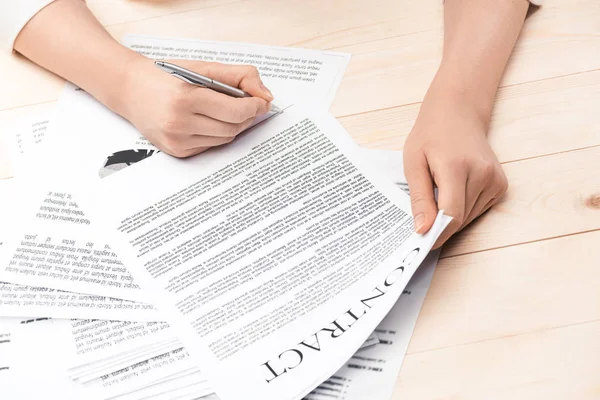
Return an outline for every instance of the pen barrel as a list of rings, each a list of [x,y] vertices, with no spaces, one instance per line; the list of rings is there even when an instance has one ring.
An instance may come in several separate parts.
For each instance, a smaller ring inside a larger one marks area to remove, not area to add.
[[[211,83],[210,88],[216,91],[236,98],[251,97],[251,96],[242,90],[230,86],[213,80],[212,85]]]

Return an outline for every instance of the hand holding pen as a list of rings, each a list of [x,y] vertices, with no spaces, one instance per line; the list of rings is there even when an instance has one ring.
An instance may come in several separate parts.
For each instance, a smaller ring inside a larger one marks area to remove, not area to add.
[[[153,65],[153,61],[144,58],[143,65],[131,69],[131,74],[122,91],[127,99],[127,108],[118,112],[135,125],[138,130],[156,146],[163,151],[177,157],[188,157],[204,151],[210,148],[231,142],[237,135],[251,126],[257,116],[267,113],[271,110],[272,94],[263,84],[255,67],[249,66],[229,65],[225,64],[183,60]],[[172,74],[169,69],[177,66],[179,72]],[[180,79],[173,79],[171,74]],[[198,80],[200,75],[205,80]]]

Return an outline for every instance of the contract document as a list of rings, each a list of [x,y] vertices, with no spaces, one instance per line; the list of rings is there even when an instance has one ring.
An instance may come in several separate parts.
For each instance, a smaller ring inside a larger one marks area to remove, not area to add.
[[[414,272],[450,219],[441,214],[431,231],[425,237],[414,233],[408,195],[360,161],[357,147],[334,118],[323,112],[294,107],[248,132],[229,145],[183,161],[161,153],[88,186],[84,204],[94,220],[102,221],[107,236],[113,237],[113,246],[144,290],[153,293],[156,306],[161,310],[222,400],[251,396],[262,399],[294,399],[303,397],[332,374],[356,351],[394,304]],[[240,384],[230,385],[232,374]]]

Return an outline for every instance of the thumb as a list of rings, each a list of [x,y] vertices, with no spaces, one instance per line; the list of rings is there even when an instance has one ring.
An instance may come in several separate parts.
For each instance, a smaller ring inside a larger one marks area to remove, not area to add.
[[[415,231],[420,234],[428,232],[434,222],[438,212],[438,209],[435,201],[433,183],[428,163],[424,155],[422,154],[417,157],[406,157],[404,162],[406,178],[409,186],[412,211],[414,218]]]
[[[261,98],[270,103],[274,98],[274,97],[270,90],[265,86],[260,77],[259,71],[255,67],[251,66],[241,66],[238,68],[242,68],[243,74],[238,86],[252,96]]]
[[[240,88],[252,96],[260,98],[268,102],[273,101],[273,95],[264,85],[260,77],[259,71],[256,67],[249,65],[235,65],[212,62],[179,61],[180,65],[187,69],[186,64],[190,65],[192,70],[194,70],[216,80],[234,87]]]

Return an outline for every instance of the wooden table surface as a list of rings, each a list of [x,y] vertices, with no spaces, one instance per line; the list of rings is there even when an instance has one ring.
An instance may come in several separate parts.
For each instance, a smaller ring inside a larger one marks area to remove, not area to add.
[[[394,393],[394,399],[527,399],[600,399],[600,2],[596,0],[546,0],[545,6],[529,16],[499,92],[489,137],[510,181],[509,192],[502,202],[446,245],[425,302]],[[442,0],[217,0],[87,0],[91,9],[117,40],[127,33],[235,41],[351,52],[353,57],[331,109],[360,145],[400,150],[417,114],[420,103],[442,55]],[[0,131],[16,116],[53,108],[64,82],[16,55],[0,54]]]

